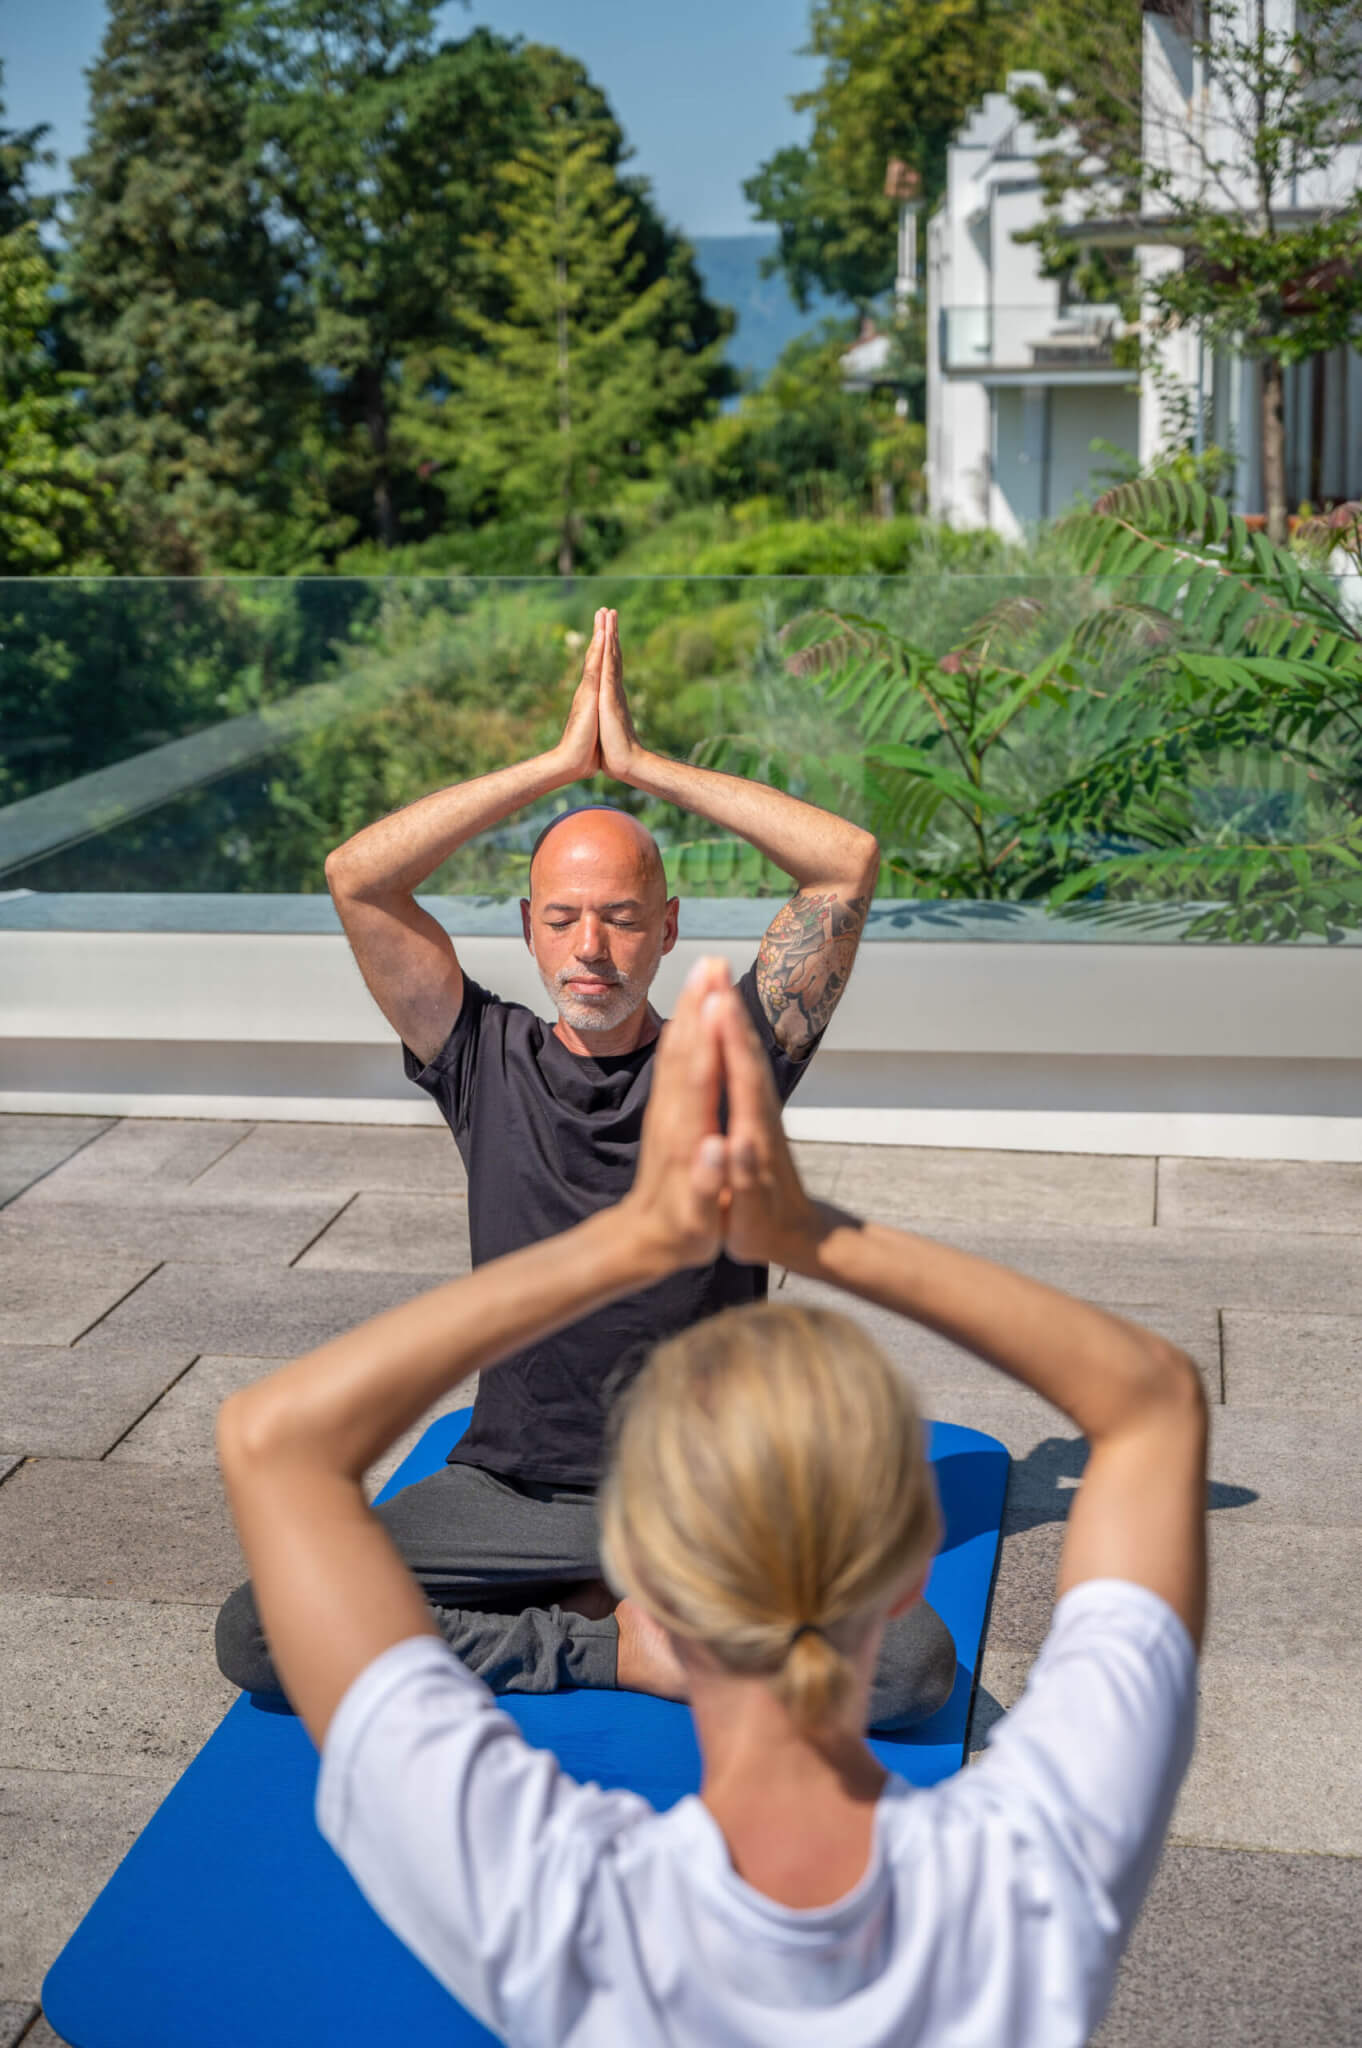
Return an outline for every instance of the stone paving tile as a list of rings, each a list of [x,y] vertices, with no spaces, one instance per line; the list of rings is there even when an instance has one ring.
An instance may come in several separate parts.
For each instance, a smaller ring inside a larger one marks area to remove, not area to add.
[[[100,1196],[118,1200],[132,1189],[186,1187],[252,1130],[249,1122],[134,1117],[121,1119],[35,1186],[32,1200],[62,1202]]]
[[[0,1982],[6,1996],[37,2002],[43,1977],[102,1887],[155,1810],[172,1778],[168,1771],[160,1782],[81,1773],[5,1770],[0,1773]],[[39,1857],[30,1852],[34,1842],[42,1843]],[[0,2028],[0,2048],[11,2037]],[[26,2048],[37,2038],[31,2034],[23,2037]]]
[[[1086,1228],[1153,1226],[1156,1163],[1152,1158],[866,1146],[850,1147],[834,1190],[837,1203],[886,1223],[915,1221],[928,1229],[936,1218],[994,1225],[1071,1225]]]
[[[24,1463],[24,1454],[19,1453],[0,1454],[0,1486]]]
[[[107,1465],[145,1465],[216,1470],[215,1427],[217,1411],[229,1394],[259,1379],[286,1362],[282,1357],[203,1356],[174,1384],[108,1456]]]
[[[64,1258],[84,1252],[97,1257],[124,1257],[215,1264],[289,1265],[326,1226],[340,1205],[335,1197],[260,1193],[249,1199],[215,1200],[200,1198],[194,1190],[150,1190],[109,1198],[37,1203],[27,1193],[0,1212],[0,1255]]]
[[[1172,1840],[1263,1851],[1362,1857],[1362,1777],[1355,1767],[1362,1727],[1358,1701],[1362,1686],[1362,1656],[1350,1645],[1316,1643],[1295,1656],[1260,1654],[1261,1635],[1250,1650],[1207,1648],[1199,1666],[1199,1743],[1171,1823]],[[1043,1581],[1048,1573],[1051,1601],[1058,1531],[1038,1531],[1004,1546],[980,1684],[1004,1712],[1015,1704],[1045,1633]],[[969,1742],[976,1751],[996,1710],[990,1705],[975,1715]],[[1009,1574],[1009,1549],[1023,1566]]]
[[[0,1998],[0,2048],[15,2048],[29,2023],[39,2011],[35,2001]],[[0,1905],[4,1904],[4,1878],[0,1875]],[[0,1956],[0,1982],[4,1981],[5,1967],[4,1958]],[[0,1872],[4,1861],[0,1858]]]
[[[817,1199],[832,1200],[840,1174],[848,1158],[860,1148],[844,1144],[809,1141],[795,1141],[790,1148],[804,1186]]]
[[[0,1583],[7,1592],[79,1596],[98,1599],[219,1603],[245,1573],[218,1477],[210,1470],[41,1459],[31,1461],[0,1493]]]
[[[424,1194],[408,1195],[362,1193],[349,1203],[296,1263],[299,1270],[368,1270],[419,1274],[444,1273],[447,1277],[470,1270],[467,1204],[462,1197]]]
[[[946,1223],[934,1234],[965,1249],[1029,1273],[1071,1293],[1111,1304],[1157,1302],[1175,1306],[1300,1310],[1343,1315],[1362,1315],[1362,1238],[1351,1240],[1338,1234],[1296,1234],[1173,1229],[1018,1231]]]
[[[193,1350],[144,1345],[130,1349],[111,1344],[99,1328],[80,1346],[0,1346],[0,1445],[34,1456],[101,1458],[192,1362]]]
[[[4,1716],[0,1723],[0,1769],[110,1773],[166,1785],[195,1755],[237,1693],[217,1670],[213,1645],[215,1606],[128,1600],[75,1598],[4,1591],[0,1596],[0,1668],[4,1673]]]
[[[1007,1389],[1013,1384],[996,1369],[907,1318],[792,1273],[772,1289],[771,1298],[778,1302],[810,1302],[853,1316],[874,1334],[888,1355],[910,1372],[924,1399],[937,1389],[978,1390]],[[1132,1303],[1103,1303],[1124,1317],[1147,1325],[1187,1351],[1198,1364],[1209,1400],[1219,1402],[1221,1385],[1219,1324],[1215,1309],[1187,1303],[1169,1305],[1148,1301]]]
[[[1362,1526],[1362,1408],[1331,1415],[1317,1410],[1226,1407],[1213,1412],[1210,1459],[1211,1480],[1229,1488],[1248,1489],[1252,1497],[1236,1506],[1230,1519],[1237,1525],[1279,1522],[1325,1526]]]
[[[187,1343],[200,1353],[291,1357],[326,1341],[363,1320],[440,1283],[447,1275],[288,1271],[166,1264],[107,1321],[108,1335],[116,1343]]]
[[[1198,1748],[1172,1821],[1172,1837],[1208,1845],[1362,1858],[1362,1776],[1356,1767],[1362,1728],[1358,1707],[1362,1662],[1316,1661],[1269,1663],[1256,1656],[1209,1652],[1202,1659]]]
[[[1335,1410],[1362,1406],[1362,1317],[1303,1313],[1283,1314],[1229,1308],[1222,1315],[1225,1371],[1225,1398],[1229,1404],[1274,1405]]]
[[[1220,1849],[1170,1847],[1165,1853],[1122,1966],[1109,2015],[1094,2039],[1093,2048],[1322,2048],[1355,2048],[1362,2037],[1356,1988],[1362,1983],[1362,1863],[1317,1856],[1255,1855]]]
[[[58,2035],[44,2016],[40,2015],[27,2035],[23,2037],[22,2048],[71,2048],[65,2037]]]
[[[1362,1164],[1313,1162],[1166,1158],[1159,1161],[1158,1220],[1160,1226],[1362,1235]]]
[[[111,1119],[74,1116],[54,1116],[0,1113],[0,1204],[4,1202],[110,1128]]]
[[[40,2014],[28,2034],[23,2037],[22,2048],[71,2048],[65,2037],[58,2035],[44,2016]]]
[[[36,1258],[31,1247],[11,1245],[0,1238],[0,1345],[70,1345],[155,1270],[155,1257],[89,1257],[77,1251],[60,1254],[50,1250]]]
[[[204,1194],[223,1195],[275,1190],[315,1191],[348,1195],[361,1191],[461,1193],[467,1185],[463,1167],[451,1135],[444,1129],[414,1127],[268,1123],[260,1125],[195,1183]]]
[[[1297,1670],[1350,1664],[1362,1679],[1362,1643],[1355,1628],[1356,1590],[1362,1576],[1362,1528],[1245,1522],[1230,1514],[1211,1516],[1208,1527],[1211,1592],[1207,1648]],[[1362,1739],[1362,1702],[1354,1711],[1354,1734]]]

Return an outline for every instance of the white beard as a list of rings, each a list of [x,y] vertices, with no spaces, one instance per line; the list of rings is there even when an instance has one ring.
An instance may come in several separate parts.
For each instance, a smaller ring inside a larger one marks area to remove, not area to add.
[[[557,976],[540,967],[541,980],[562,1021],[575,1031],[584,1035],[610,1032],[622,1025],[646,1000],[662,956],[662,938],[659,933],[655,953],[644,966],[629,975],[615,973],[611,989],[599,995],[584,996],[569,986],[572,977],[581,972],[580,963],[573,962]]]

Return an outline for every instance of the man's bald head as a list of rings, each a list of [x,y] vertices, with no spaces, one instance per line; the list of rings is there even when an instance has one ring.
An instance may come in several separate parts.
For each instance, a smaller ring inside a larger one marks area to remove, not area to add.
[[[540,832],[530,853],[529,874],[531,899],[542,893],[544,883],[536,879],[537,865],[544,874],[565,867],[579,873],[590,867],[603,870],[613,867],[631,868],[661,900],[665,900],[665,873],[661,853],[651,833],[632,815],[608,804],[577,807],[551,820]]]

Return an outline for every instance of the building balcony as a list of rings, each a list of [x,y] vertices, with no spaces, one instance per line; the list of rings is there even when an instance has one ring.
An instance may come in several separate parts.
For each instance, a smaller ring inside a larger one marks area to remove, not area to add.
[[[993,382],[1053,384],[1073,381],[1128,382],[1133,372],[1116,363],[1115,344],[1124,326],[1118,310],[1108,305],[1058,308],[1052,302],[1026,305],[949,306],[939,309],[939,361],[944,374]]]

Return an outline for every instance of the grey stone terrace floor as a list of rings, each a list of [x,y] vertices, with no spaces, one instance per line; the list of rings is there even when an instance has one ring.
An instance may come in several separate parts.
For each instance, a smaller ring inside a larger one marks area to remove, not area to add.
[[[443,1130],[0,1116],[0,1926],[0,2048],[54,2039],[35,2009],[43,1973],[103,1881],[230,1701],[211,1654],[213,1611],[242,1572],[211,1456],[212,1414],[226,1392],[300,1349],[448,1274],[467,1260],[463,1173]],[[1203,1668],[1201,1744],[1101,2042],[1105,2048],[1328,2048],[1362,2042],[1362,1650],[1357,1627],[1362,1548],[1362,1167],[804,1146],[800,1157],[815,1189],[883,1219],[915,1224],[1145,1318],[1194,1353],[1215,1404],[1212,1489],[1213,1619]],[[870,1310],[868,1318],[916,1375],[929,1413],[995,1431],[1015,1456],[973,1746],[1019,1692],[1047,1625],[1064,1517],[1083,1455],[1060,1415],[939,1342]]]

